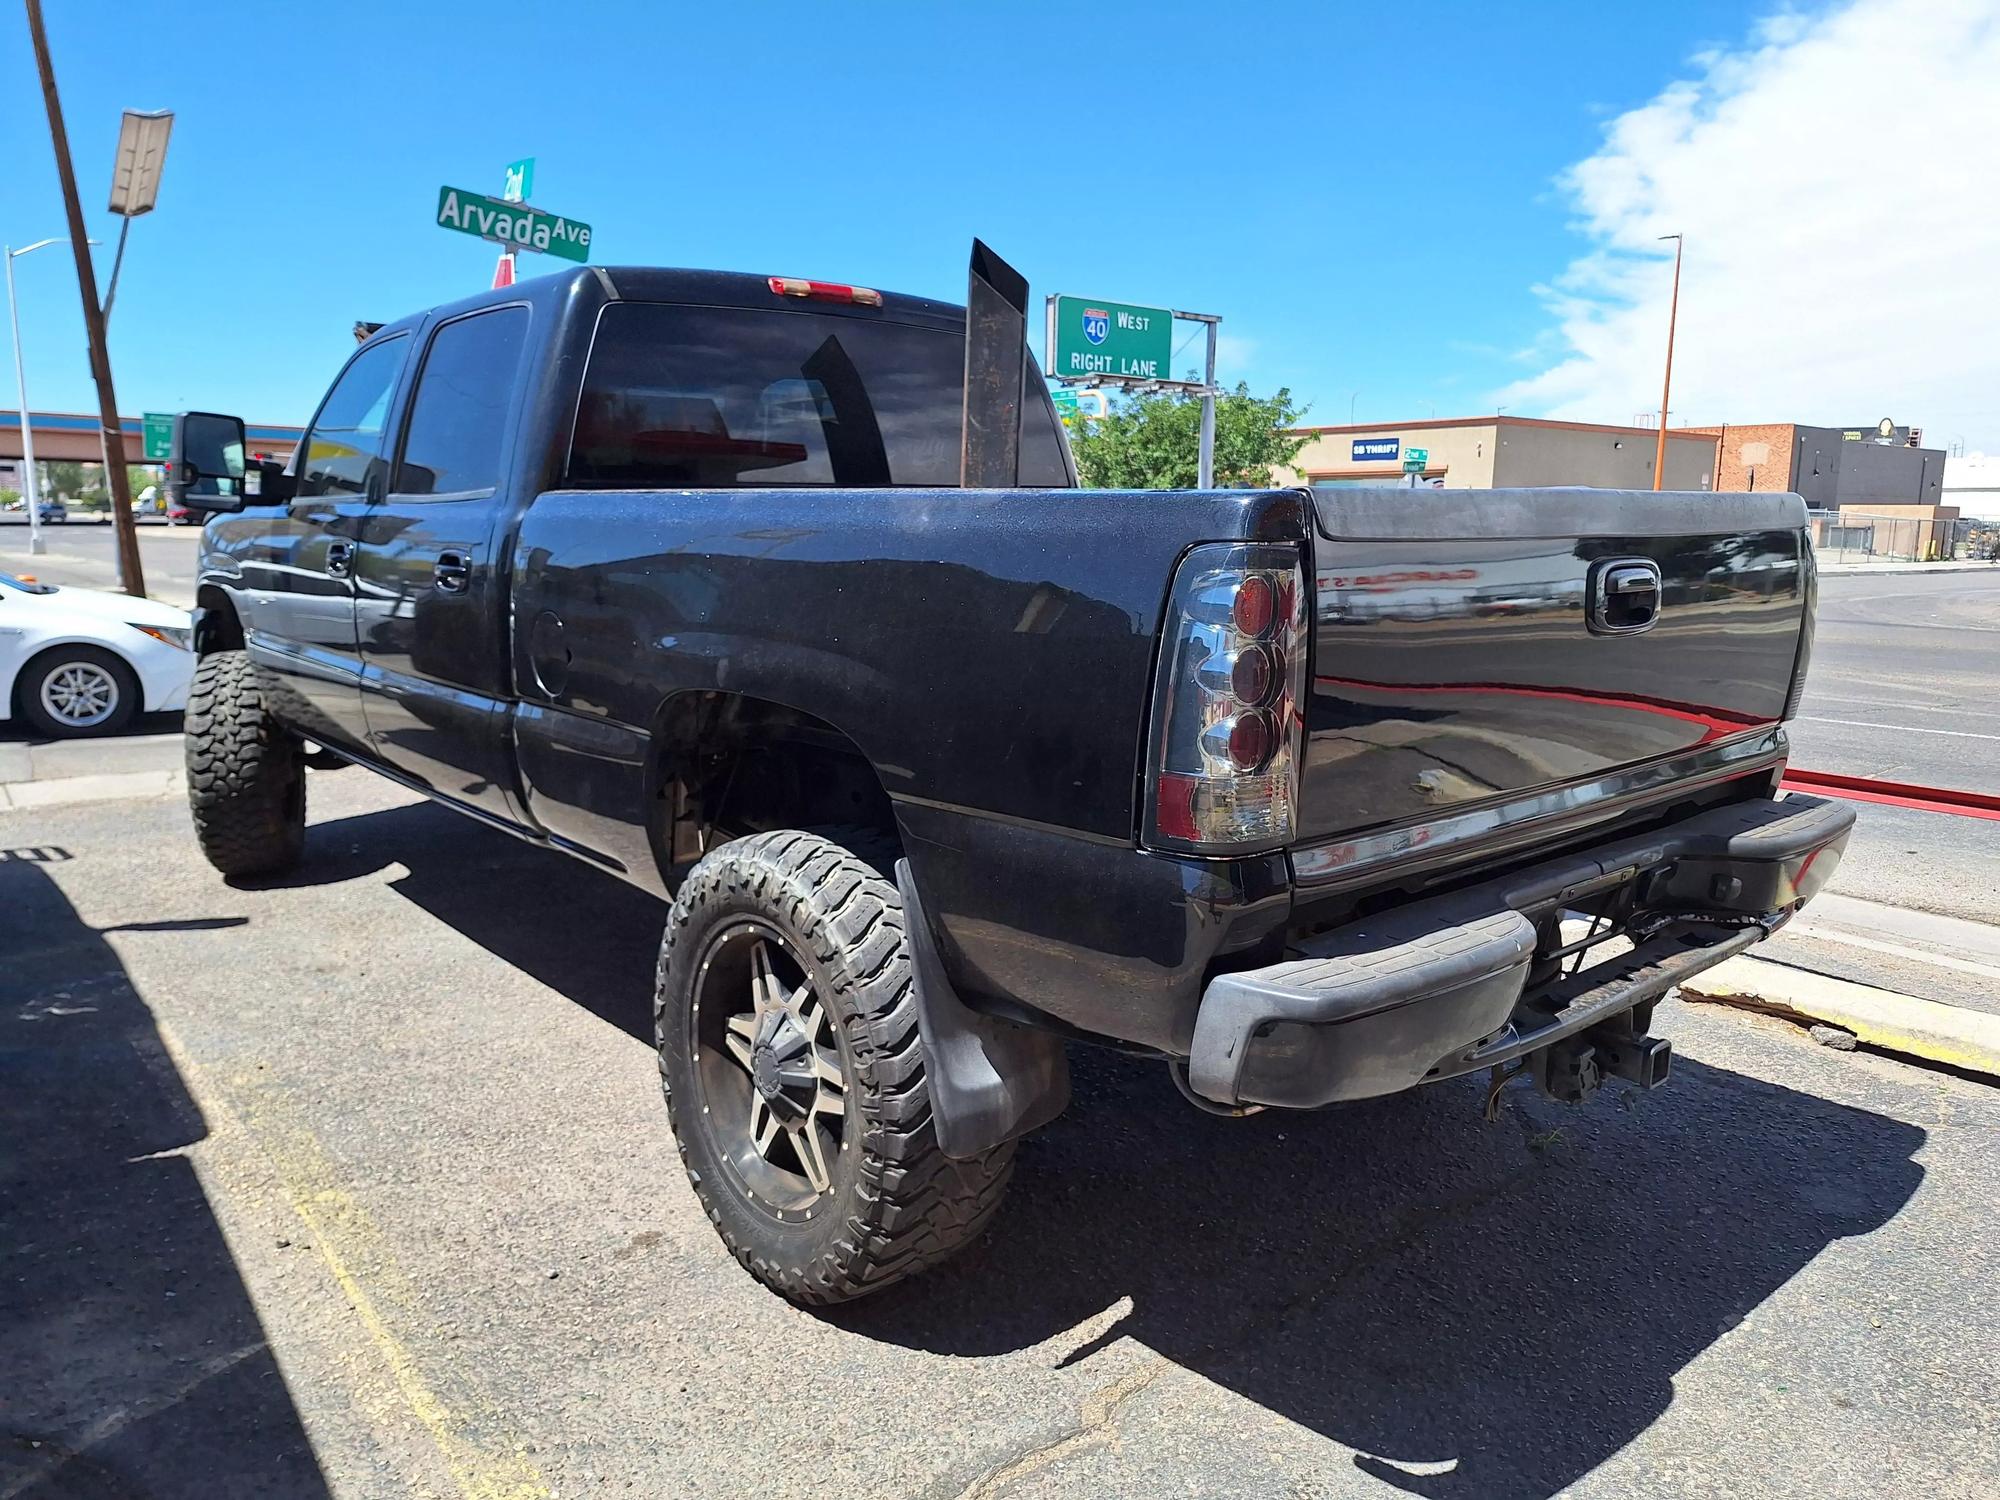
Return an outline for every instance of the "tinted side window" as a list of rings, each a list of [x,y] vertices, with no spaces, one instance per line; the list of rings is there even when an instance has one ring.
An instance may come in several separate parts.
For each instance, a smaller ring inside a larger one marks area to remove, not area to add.
[[[437,495],[491,492],[499,483],[503,457],[502,446],[529,324],[527,307],[507,307],[447,322],[433,334],[417,383],[393,488],[400,495]]]
[[[614,303],[601,313],[579,406],[566,482],[581,486],[651,488],[956,486],[958,480],[964,352],[962,334],[912,325],[807,312]],[[1024,484],[1067,484],[1052,412],[1045,400],[1027,408],[1022,463]]]
[[[362,350],[347,366],[326,398],[306,441],[297,490],[298,496],[365,494],[370,470],[383,461],[383,442],[391,396],[408,344],[407,336],[398,336]]]

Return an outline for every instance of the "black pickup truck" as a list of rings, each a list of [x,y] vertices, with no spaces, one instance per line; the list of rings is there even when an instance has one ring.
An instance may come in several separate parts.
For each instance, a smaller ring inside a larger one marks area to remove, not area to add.
[[[307,855],[305,767],[349,761],[669,899],[655,995],[660,1069],[689,1180],[735,1255],[773,1289],[815,1303],[866,1294],[964,1246],[996,1209],[1019,1137],[1064,1107],[1071,1040],[1160,1058],[1192,1105],[1215,1112],[1324,1107],[1461,1075],[1523,1072],[1556,1098],[1582,1100],[1603,1078],[1663,1082],[1670,1050],[1647,1026],[1671,986],[1766,937],[1829,879],[1850,834],[1847,807],[1778,793],[1808,658],[1815,582],[1802,501],[1788,494],[1279,489],[1145,493],[1079,490],[1060,424],[1024,353],[1025,284],[976,248],[970,308],[787,277],[588,267],[411,316],[370,333],[327,392],[290,471],[244,459],[240,423],[200,412],[178,419],[173,484],[207,520],[186,745],[194,823],[205,856],[228,877],[266,877]]]

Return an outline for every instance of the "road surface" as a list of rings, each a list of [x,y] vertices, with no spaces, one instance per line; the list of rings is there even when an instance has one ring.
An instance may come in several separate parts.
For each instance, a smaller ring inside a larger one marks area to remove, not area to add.
[[[1023,1149],[1012,1195],[988,1237],[961,1260],[876,1301],[825,1314],[796,1310],[754,1285],[722,1248],[681,1176],[660,1102],[648,1028],[659,905],[587,866],[514,842],[350,769],[314,775],[306,864],[270,889],[232,889],[201,864],[177,802],[126,802],[0,813],[0,1184],[0,1493],[12,1497],[571,1495],[979,1497],[1435,1497],[1452,1500],[1711,1495],[1867,1500],[1989,1500],[2000,1465],[2000,1093],[1970,1081],[1811,1045],[1796,1028],[1730,1011],[1663,1006],[1677,1061],[1669,1086],[1562,1109],[1516,1086],[1499,1125],[1481,1122],[1479,1079],[1314,1115],[1218,1120],[1189,1109],[1158,1065],[1079,1052],[1075,1105]]]

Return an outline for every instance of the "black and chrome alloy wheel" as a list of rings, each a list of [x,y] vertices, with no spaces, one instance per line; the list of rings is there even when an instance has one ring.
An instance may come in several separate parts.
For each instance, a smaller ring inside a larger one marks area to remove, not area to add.
[[[723,928],[708,941],[696,978],[696,1001],[689,1014],[702,1111],[725,1150],[726,1163],[741,1188],[761,1206],[786,1221],[810,1216],[818,1202],[831,1194],[844,1143],[849,1139],[847,1076],[831,1015],[809,966],[771,925],[751,918]]]

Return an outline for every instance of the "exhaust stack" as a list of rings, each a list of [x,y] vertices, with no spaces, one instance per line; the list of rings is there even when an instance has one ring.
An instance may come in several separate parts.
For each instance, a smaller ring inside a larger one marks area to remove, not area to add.
[[[1027,280],[976,237],[970,257],[965,354],[964,402],[962,424],[961,486],[971,488],[1012,488],[1018,486],[1022,391],[1025,374]]]

